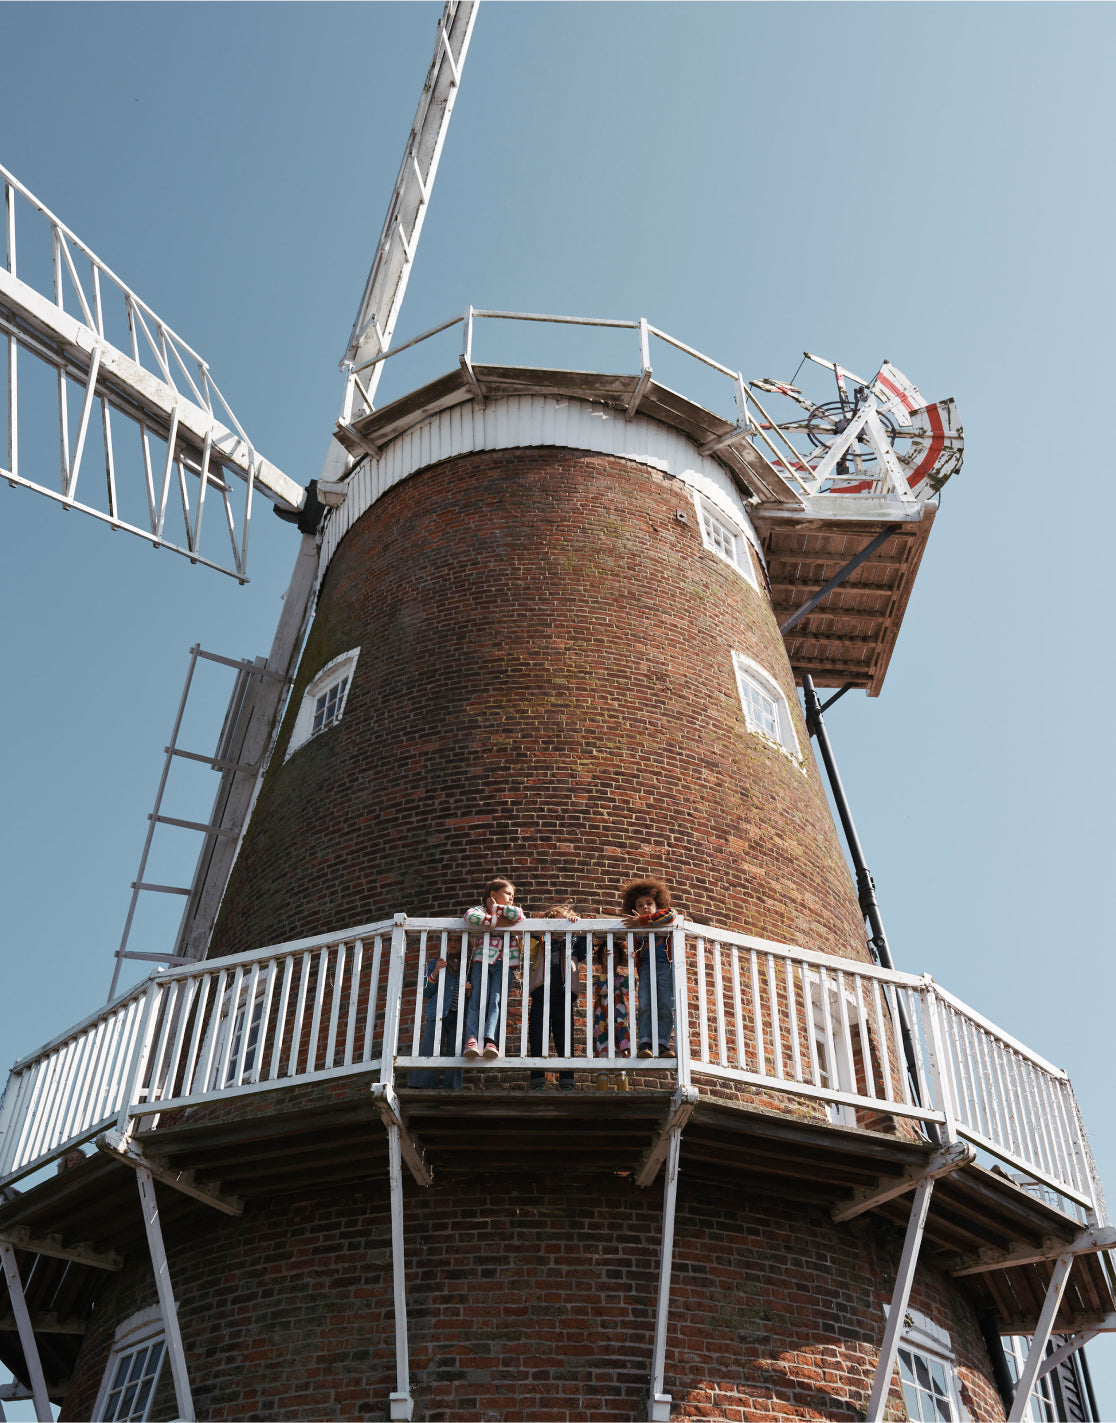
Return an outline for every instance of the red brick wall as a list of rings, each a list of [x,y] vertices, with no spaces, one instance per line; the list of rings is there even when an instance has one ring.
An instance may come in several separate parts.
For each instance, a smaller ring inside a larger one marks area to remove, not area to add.
[[[775,939],[865,958],[862,920],[802,723],[791,675],[768,599],[702,546],[689,491],[677,480],[623,459],[554,448],[467,455],[421,471],[387,492],[346,535],[327,573],[279,743],[226,896],[211,952],[227,953],[376,919],[394,912],[449,915],[474,902],[491,873],[509,874],[529,908],[571,895],[584,913],[615,913],[619,886],[636,872],[662,874],[690,915]],[[730,656],[732,648],[754,659],[781,683],[794,715],[806,773],[745,727]],[[306,683],[331,659],[359,645],[361,652],[342,722],[282,760]]]
[[[572,1175],[560,1181],[526,1171],[498,1176],[444,1172],[426,1192],[405,1179],[405,1218],[412,1383],[417,1419],[632,1419],[646,1416],[661,1228],[661,1179],[645,1192],[615,1174]],[[675,1417],[837,1420],[863,1418],[901,1243],[900,1231],[870,1218],[836,1227],[825,1212],[689,1179],[682,1158],[665,1378]],[[208,1215],[190,1235],[169,1238],[168,1253],[198,1417],[213,1420],[384,1418],[395,1383],[389,1210],[385,1180],[363,1186],[253,1204],[239,1221]],[[924,1272],[911,1303],[950,1332],[971,1413],[981,1422],[1003,1418],[969,1304],[946,1280]],[[137,1259],[113,1282],[95,1318],[62,1419],[88,1418],[116,1321],[154,1299],[148,1266]],[[175,1416],[167,1375],[153,1418]],[[889,1417],[906,1417],[895,1391]]]

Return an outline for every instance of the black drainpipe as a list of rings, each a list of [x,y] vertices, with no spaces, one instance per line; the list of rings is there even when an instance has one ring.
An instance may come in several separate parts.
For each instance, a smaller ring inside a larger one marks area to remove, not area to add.
[[[806,726],[811,737],[816,739],[828,777],[833,797],[842,825],[855,871],[858,901],[863,914],[872,929],[870,941],[879,963],[886,969],[894,971],[894,964],[887,940],[871,874],[867,866],[822,717],[822,709],[812,679],[808,674],[803,674],[802,681],[804,697]],[[912,1094],[917,1105],[922,1106],[918,1085],[917,1059],[911,1029],[904,1007],[899,1004],[900,1030]],[[937,1143],[941,1140],[935,1124],[925,1123],[927,1135]],[[847,685],[825,704],[829,705],[850,689]]]

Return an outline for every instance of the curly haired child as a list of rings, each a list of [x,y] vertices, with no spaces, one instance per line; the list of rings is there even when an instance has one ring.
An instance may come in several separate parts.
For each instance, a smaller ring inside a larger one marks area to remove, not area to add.
[[[671,934],[649,932],[655,929],[671,929],[680,919],[672,907],[670,893],[664,882],[652,878],[641,878],[627,883],[622,892],[622,922],[626,928],[646,931],[635,935],[638,995],[638,1057],[669,1056],[669,1047],[674,1025],[675,996],[671,958]]]

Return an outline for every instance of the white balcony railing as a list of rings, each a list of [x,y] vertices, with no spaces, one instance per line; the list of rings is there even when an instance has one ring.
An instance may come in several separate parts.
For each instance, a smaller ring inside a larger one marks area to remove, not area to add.
[[[610,921],[528,921],[504,933],[497,961],[478,965],[477,1003],[487,1004],[493,975],[501,993],[495,1028],[500,1057],[465,1060],[467,1002],[437,960],[470,963],[479,939],[458,920],[399,918],[169,971],[163,970],[13,1066],[0,1108],[0,1186],[26,1176],[115,1122],[122,1131],[132,1117],[360,1073],[406,1086],[409,1071],[647,1073],[689,1086],[692,1073],[774,1106],[782,1093],[813,1100],[832,1123],[872,1127],[883,1116],[913,1119],[948,1143],[961,1136],[1096,1218],[1104,1211],[1069,1078],[936,985],[930,977],[905,974],[687,922],[659,936],[670,941],[676,1029],[671,1040],[667,998],[656,991],[654,955],[642,980],[636,966],[642,939]],[[520,945],[542,949],[541,1023],[559,1025],[530,1056],[530,974],[520,967]],[[421,1055],[429,1004],[444,1027],[438,1056]],[[654,1056],[639,1057],[639,989],[644,995]]]

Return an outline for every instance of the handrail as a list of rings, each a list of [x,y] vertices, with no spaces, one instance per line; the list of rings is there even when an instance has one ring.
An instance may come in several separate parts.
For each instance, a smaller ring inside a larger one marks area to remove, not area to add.
[[[659,933],[660,952],[646,953],[647,933],[627,930],[614,919],[526,920],[513,928],[475,930],[456,918],[400,916],[151,974],[148,979],[14,1064],[0,1107],[0,1185],[26,1176],[116,1121],[120,1131],[142,1114],[352,1075],[491,1070],[615,1073],[670,1073],[680,1087],[695,1076],[720,1079],[748,1095],[789,1094],[808,1101],[833,1125],[872,1126],[883,1116],[934,1124],[947,1142],[962,1137],[1097,1217],[1104,1209],[1069,1077],[924,976],[917,976],[687,920]],[[489,1028],[500,1055],[486,1059],[465,1056],[469,1036],[485,1037],[482,1007],[497,1002]],[[912,1087],[900,1044],[899,1023],[911,1023],[917,1093]],[[464,961],[472,978],[472,998],[457,990],[455,967]]]

